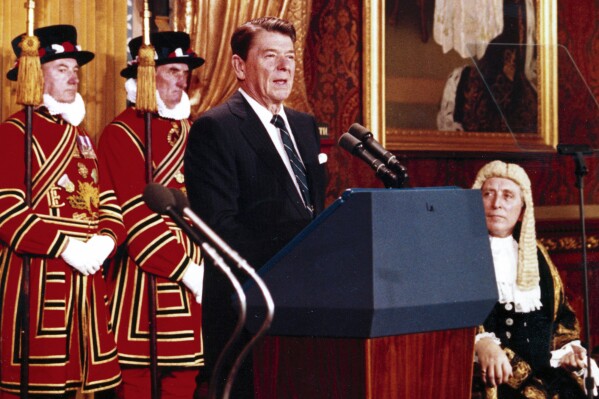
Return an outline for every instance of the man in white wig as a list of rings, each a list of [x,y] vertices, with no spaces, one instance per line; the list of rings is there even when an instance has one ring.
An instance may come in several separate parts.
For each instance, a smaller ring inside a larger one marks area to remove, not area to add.
[[[586,352],[579,342],[579,326],[574,313],[567,301],[561,279],[545,248],[536,242],[534,212],[530,178],[520,166],[493,160],[478,171],[473,187],[482,191],[486,222],[489,233],[499,296],[499,300],[476,336],[475,352],[481,371],[487,397],[510,398],[585,398],[581,377],[586,371]],[[593,374],[598,381],[596,367],[593,363]]]

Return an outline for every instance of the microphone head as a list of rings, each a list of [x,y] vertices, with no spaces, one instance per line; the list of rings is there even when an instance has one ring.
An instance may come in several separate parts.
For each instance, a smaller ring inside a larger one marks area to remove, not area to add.
[[[179,213],[183,213],[184,208],[189,208],[189,202],[187,197],[181,190],[174,188],[170,188],[170,191],[174,198],[176,208]]]
[[[142,197],[144,201],[151,210],[156,213],[163,214],[167,212],[169,207],[174,207],[176,203],[175,198],[169,189],[157,183],[150,183],[146,185],[146,186]]]
[[[358,123],[355,123],[350,126],[349,131],[350,134],[355,137],[361,141],[365,141],[364,140],[373,136],[371,132],[366,128]]]
[[[339,139],[338,144],[344,149],[349,152],[353,154],[356,148],[360,145],[361,145],[361,141],[352,135],[348,133],[344,133]]]

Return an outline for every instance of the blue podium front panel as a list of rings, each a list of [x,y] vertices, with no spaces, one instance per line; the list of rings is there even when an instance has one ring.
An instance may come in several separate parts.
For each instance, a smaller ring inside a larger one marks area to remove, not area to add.
[[[429,189],[356,189],[347,191],[261,269],[259,273],[272,293],[275,304],[275,317],[268,334],[277,335],[368,338],[476,326],[481,324],[497,300],[496,284],[480,191],[449,188]],[[255,286],[246,283],[248,303],[248,329],[255,330],[263,320],[264,308],[261,295]]]

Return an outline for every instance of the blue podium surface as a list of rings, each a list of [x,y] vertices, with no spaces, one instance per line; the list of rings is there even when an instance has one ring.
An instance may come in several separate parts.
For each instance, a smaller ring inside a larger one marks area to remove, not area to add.
[[[349,189],[258,271],[271,291],[275,304],[275,315],[269,335],[370,338],[476,326],[482,323],[498,299],[493,265],[480,191],[454,188],[429,188],[425,189]],[[263,321],[264,307],[262,296],[255,285],[248,283],[244,286],[248,302],[248,328],[254,332]]]

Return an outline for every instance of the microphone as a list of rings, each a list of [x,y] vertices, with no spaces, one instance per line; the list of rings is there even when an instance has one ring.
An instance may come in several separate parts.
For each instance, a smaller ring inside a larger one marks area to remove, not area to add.
[[[174,189],[170,191],[163,186],[157,183],[149,183],[145,188],[142,198],[151,210],[159,214],[167,214],[190,238],[193,241],[200,246],[202,250],[227,277],[238,296],[238,319],[232,334],[219,355],[211,377],[210,388],[210,399],[216,398],[216,388],[226,356],[235,342],[239,339],[246,321],[247,311],[247,302],[245,294],[240,283],[224,260],[216,250],[192,228],[178,212],[177,203],[182,200],[187,201],[185,195],[179,190]],[[226,383],[233,385],[234,376]],[[225,399],[229,397],[222,395]]]
[[[375,175],[382,180],[387,188],[399,187],[399,181],[398,176],[383,164],[380,160],[376,158],[364,148],[364,146],[360,140],[348,133],[344,133],[340,138],[338,143],[341,147],[353,155],[358,157],[368,164],[375,171]]]
[[[386,165],[398,175],[401,180],[398,185],[401,186],[407,181],[408,177],[407,170],[399,161],[395,155],[388,151],[378,142],[376,140],[371,132],[363,126],[357,123],[355,123],[350,126],[349,131],[350,134],[360,140],[369,151],[377,158],[383,161],[385,165]]]
[[[196,214],[189,207],[189,202],[187,197],[179,190],[170,188],[175,200],[177,209],[189,218],[205,237],[232,261],[254,281],[260,290],[267,308],[265,318],[257,333],[254,336],[246,345],[240,353],[230,371],[223,394],[223,398],[228,398],[229,396],[233,381],[240,366],[247,355],[258,339],[262,337],[271,325],[274,315],[274,309],[275,305],[269,290],[263,280],[247,262],[223,240]],[[216,382],[211,379],[211,383]]]
[[[149,183],[146,186],[142,197],[147,206],[154,212],[163,215],[165,214],[171,217],[171,218],[193,241],[199,245],[201,245],[206,241],[198,235],[177,211],[176,206],[176,199],[173,193],[160,184],[156,183]]]

